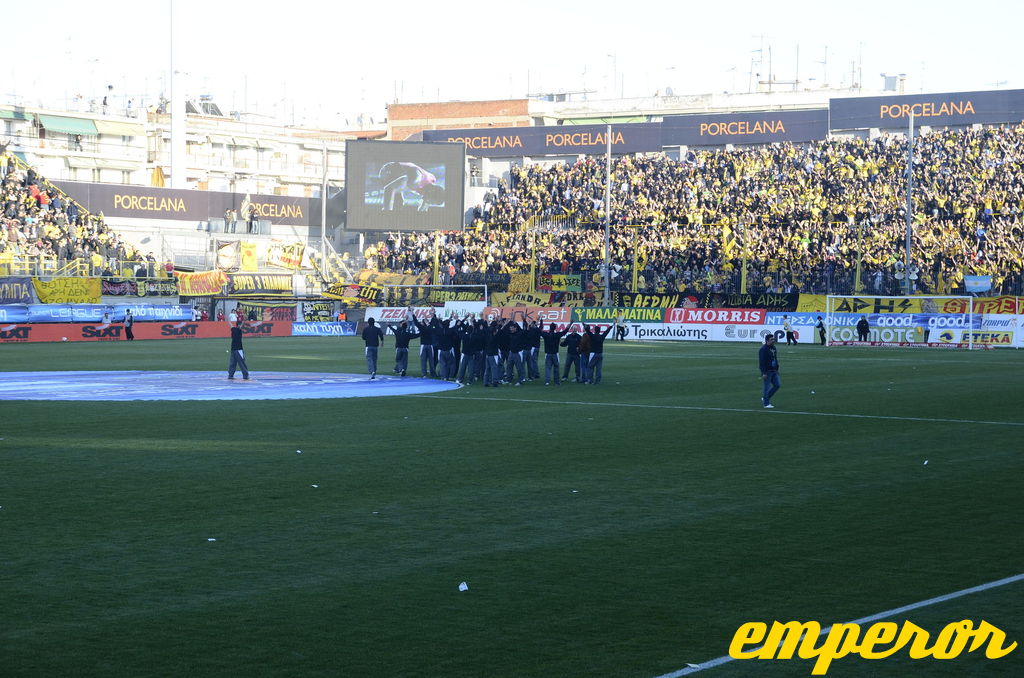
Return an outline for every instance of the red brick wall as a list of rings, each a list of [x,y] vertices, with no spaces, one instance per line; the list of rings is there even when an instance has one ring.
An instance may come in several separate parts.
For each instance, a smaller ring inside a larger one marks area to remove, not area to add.
[[[530,125],[529,102],[525,99],[508,100],[406,104],[390,104],[388,111],[388,122],[389,138],[393,140],[403,140],[426,129],[454,129],[488,127],[513,127]]]
[[[529,116],[528,100],[524,99],[509,100],[456,102],[427,103],[409,104],[391,104],[388,108],[388,121],[458,118],[523,116]]]

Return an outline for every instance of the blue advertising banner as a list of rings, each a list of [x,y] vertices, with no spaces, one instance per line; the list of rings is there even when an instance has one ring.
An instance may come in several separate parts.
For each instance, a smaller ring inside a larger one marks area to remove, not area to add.
[[[708,146],[728,144],[757,144],[787,141],[798,142],[826,139],[828,131],[828,109],[823,109],[810,110],[666,116],[661,125],[662,135],[661,142],[663,146],[685,145],[690,146]]]
[[[292,336],[354,336],[356,333],[356,322],[339,321],[341,322],[292,322]]]
[[[33,288],[30,277],[20,277],[10,276],[8,277],[0,277],[0,304],[28,304],[32,302],[32,296]]]
[[[0,323],[27,323],[29,319],[28,306],[19,304],[20,305],[0,305]]]
[[[795,312],[787,314],[772,312],[766,314],[765,325],[782,326],[785,322],[782,316],[787,315],[791,326],[812,327],[817,325],[817,317],[821,316],[826,325],[854,327],[860,318],[860,314],[835,312],[830,316],[824,312],[817,313],[811,312]]]
[[[0,306],[0,322],[9,323],[48,323],[85,322],[94,323],[103,321],[104,314],[108,314],[107,320],[112,323],[123,322],[126,310],[130,310],[136,321],[173,321],[191,320],[192,310],[190,306],[180,304],[158,305],[139,304],[109,305],[87,304],[25,304]]]
[[[498,157],[553,155],[605,154],[608,140],[607,125],[567,125],[557,126],[458,129],[454,130],[423,130],[424,141],[465,143],[467,155],[481,157]],[[613,154],[622,154],[660,151],[662,146],[661,123],[629,123],[612,126],[611,140]]]
[[[878,128],[907,128],[911,111],[914,115],[915,125],[963,125],[989,123],[1018,123],[1024,120],[1024,90],[1005,90],[945,93],[916,95],[897,95],[870,97],[833,98],[829,102],[830,126],[831,130]]]

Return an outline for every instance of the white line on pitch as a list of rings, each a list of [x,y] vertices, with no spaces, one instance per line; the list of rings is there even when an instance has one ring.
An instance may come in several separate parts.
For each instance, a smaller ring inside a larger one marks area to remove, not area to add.
[[[1019,581],[1024,580],[1024,573],[940,596],[851,621],[845,624],[863,624],[895,616],[916,609],[936,604]],[[733,657],[727,655],[660,676],[656,678],[678,678],[734,661]],[[821,630],[819,637],[827,634],[833,628],[830,626]]]
[[[463,396],[421,395],[411,394],[407,397],[442,399],[534,403],[552,405],[574,405],[658,409],[698,411],[749,413],[757,412],[770,416],[789,415],[886,420],[937,423],[972,424],[1020,427],[1024,427],[1024,422],[1016,422],[916,417],[796,411],[789,411],[778,409],[768,412],[761,408],[736,408],[622,403],[546,400],[536,399],[502,398]]]

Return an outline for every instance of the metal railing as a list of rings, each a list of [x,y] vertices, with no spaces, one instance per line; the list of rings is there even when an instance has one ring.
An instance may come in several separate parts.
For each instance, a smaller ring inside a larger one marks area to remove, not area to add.
[[[147,260],[125,260],[109,259],[97,264],[87,258],[81,258],[69,260],[61,259],[52,254],[22,255],[5,256],[0,253],[0,276],[67,277],[147,278],[166,280],[172,277],[168,269],[170,262],[151,262]]]

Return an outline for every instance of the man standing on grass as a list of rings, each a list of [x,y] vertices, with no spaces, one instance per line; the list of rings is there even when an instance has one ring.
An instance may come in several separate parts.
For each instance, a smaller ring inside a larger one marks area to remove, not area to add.
[[[826,328],[823,321],[822,316],[818,315],[817,318],[817,322],[816,327],[818,331],[821,345],[825,346],[826,342]]]
[[[567,381],[569,378],[570,368],[574,368],[575,372],[575,382],[580,383],[582,372],[580,349],[581,335],[573,329],[565,336],[560,345],[567,347],[567,361],[562,379]],[[572,325],[568,325],[566,329],[571,329]]]
[[[392,325],[390,329],[395,336],[395,347],[396,351],[394,372],[404,377],[408,366],[408,362],[409,344],[410,340],[416,337],[416,333],[409,331],[407,323],[403,320],[397,327]]]
[[[370,373],[370,380],[375,379],[377,367],[378,350],[384,338],[383,332],[376,326],[374,318],[369,318],[361,336],[365,343],[365,352],[368,372]]]
[[[420,352],[421,376],[424,378],[437,376],[434,349],[435,326],[434,322],[436,318],[428,319],[423,323],[413,316],[413,322],[418,330],[420,339]]]
[[[242,340],[242,332],[241,327],[242,321],[238,320],[230,329],[231,342],[229,363],[228,370],[228,379],[233,381],[236,370],[240,368],[243,376],[243,380],[249,380],[249,372],[245,361]]]
[[[602,377],[603,355],[603,346],[604,340],[613,327],[610,324],[603,332],[598,328],[591,329],[590,325],[583,323],[584,330],[589,339],[589,359],[587,363],[587,370],[585,378],[585,382],[595,385],[599,384]]]
[[[550,385],[553,371],[555,386],[560,385],[559,345],[562,338],[568,333],[569,327],[558,333],[555,323],[549,324],[549,331],[541,333],[544,345],[545,357],[545,385]]]
[[[780,389],[779,368],[774,335],[770,333],[765,335],[764,342],[759,351],[759,364],[763,386],[762,405],[766,408],[774,408],[769,399]]]
[[[856,329],[858,337],[858,341],[864,342],[868,341],[870,327],[867,319],[865,315],[862,315],[856,326]]]

